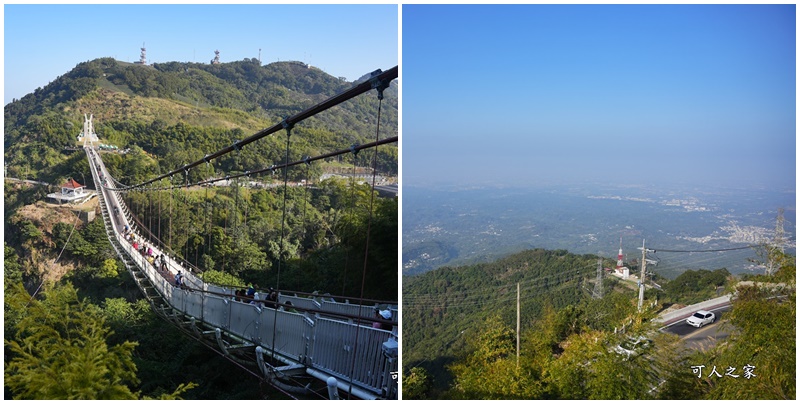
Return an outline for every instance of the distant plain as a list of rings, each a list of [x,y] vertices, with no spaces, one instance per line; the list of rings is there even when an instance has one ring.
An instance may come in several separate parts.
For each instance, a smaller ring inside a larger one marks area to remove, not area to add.
[[[666,278],[673,278],[688,269],[709,269],[726,268],[732,273],[764,273],[754,262],[759,260],[757,252],[752,248],[722,252],[684,253],[662,252],[657,250],[709,250],[743,247],[774,239],[779,207],[784,207],[784,236],[794,246],[796,211],[794,190],[756,189],[650,185],[599,185],[577,186],[552,185],[535,187],[503,187],[483,186],[466,189],[403,186],[403,273],[410,276],[446,265],[452,266],[488,261],[528,248],[563,249],[580,254],[595,254],[616,259],[621,236],[623,251],[627,260],[641,259],[640,248],[644,239],[648,249],[657,249],[647,258],[656,258],[658,265],[647,267]]]

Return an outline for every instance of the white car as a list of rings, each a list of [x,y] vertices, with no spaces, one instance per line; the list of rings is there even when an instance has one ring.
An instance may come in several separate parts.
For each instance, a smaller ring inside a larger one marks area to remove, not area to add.
[[[711,312],[703,310],[699,310],[691,316],[686,319],[686,322],[690,325],[698,328],[706,324],[714,323],[715,319],[715,314]]]

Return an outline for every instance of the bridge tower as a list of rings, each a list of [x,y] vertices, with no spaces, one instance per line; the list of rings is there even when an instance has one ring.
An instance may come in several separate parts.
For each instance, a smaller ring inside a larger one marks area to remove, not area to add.
[[[87,118],[87,114],[84,114],[85,121],[84,122],[84,136],[92,137],[90,136],[94,135],[93,123],[92,122],[93,118],[93,114],[90,114]]]
[[[210,61],[211,64],[219,64],[220,62],[220,55],[219,57],[220,52],[219,50],[215,50],[215,58]]]

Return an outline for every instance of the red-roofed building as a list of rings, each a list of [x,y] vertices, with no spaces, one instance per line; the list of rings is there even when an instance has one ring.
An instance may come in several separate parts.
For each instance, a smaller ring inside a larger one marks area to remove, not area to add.
[[[83,193],[85,187],[73,179],[71,177],[66,183],[61,186],[62,190],[62,195],[71,195],[73,194],[78,195]]]
[[[67,182],[61,185],[61,192],[59,193],[48,194],[48,197],[51,198],[60,204],[64,202],[72,203],[73,202],[81,202],[94,195],[94,192],[85,192],[85,187],[70,177]]]

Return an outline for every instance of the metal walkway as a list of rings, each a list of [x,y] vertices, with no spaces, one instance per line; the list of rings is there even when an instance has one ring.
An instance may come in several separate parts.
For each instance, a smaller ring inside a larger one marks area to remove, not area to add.
[[[398,399],[397,372],[398,368],[397,327],[390,331],[374,328],[367,320],[373,316],[375,306],[362,306],[319,296],[280,295],[279,301],[291,300],[296,309],[291,312],[278,308],[263,307],[234,300],[234,290],[205,283],[185,267],[154,246],[155,254],[167,257],[168,274],[163,275],[123,237],[125,225],[138,234],[132,216],[117,193],[99,185],[98,195],[108,239],[156,313],[174,323],[189,335],[266,380],[288,394],[308,394],[316,391],[311,382],[314,378],[327,384],[327,397],[334,398],[351,396],[363,399]],[[89,147],[85,147],[95,184],[101,184],[112,179],[97,152]],[[172,279],[179,269],[184,275],[186,289],[175,287]],[[397,321],[397,304],[391,307],[393,321]]]

